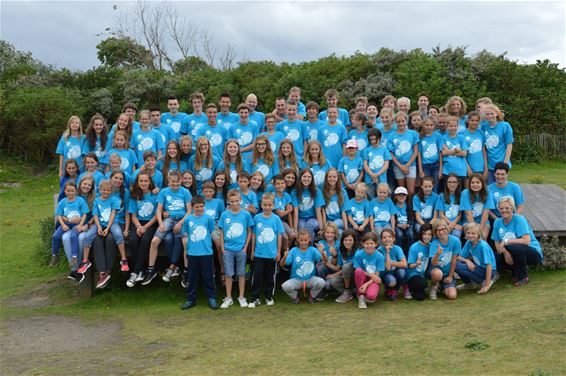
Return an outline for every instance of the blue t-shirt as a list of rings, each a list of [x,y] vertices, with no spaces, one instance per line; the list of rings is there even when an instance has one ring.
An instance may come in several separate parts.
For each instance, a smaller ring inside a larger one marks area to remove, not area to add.
[[[210,200],[205,200],[205,214],[209,216],[213,219],[215,223],[217,222],[220,216],[224,211],[225,210],[225,206],[223,200],[216,198],[214,198]]]
[[[479,129],[474,132],[470,132],[467,128],[463,133],[463,134],[468,145],[466,160],[471,169],[473,173],[484,173],[484,161],[483,150],[485,143],[484,133]]]
[[[82,145],[81,150],[83,157],[90,153],[94,153],[97,157],[100,163],[105,160],[107,152],[107,144],[109,140],[103,145],[101,144],[101,140],[99,135],[97,135],[96,140],[94,147],[91,147],[87,138],[85,137]]]
[[[508,196],[514,197],[513,198],[516,206],[523,205],[525,201],[523,193],[519,185],[513,182],[508,181],[506,186],[502,188],[498,187],[495,183],[488,185],[488,191],[492,193],[493,197],[494,205],[493,213],[498,217],[501,217],[500,213],[497,208],[500,201],[503,197]]]
[[[330,251],[331,248],[335,248],[337,255],[339,252],[340,245],[339,240],[336,240],[332,246],[329,244],[327,240],[323,239],[319,241],[318,240],[318,245],[322,245],[325,253],[327,257],[329,260],[333,257]]]
[[[175,136],[169,140],[174,139],[178,141],[180,140],[182,134],[187,134],[188,130],[188,114],[182,112],[178,112],[174,117],[171,113],[167,112],[161,114],[161,122],[165,124],[170,128],[173,133],[170,137]]]
[[[255,222],[254,233],[256,238],[255,245],[254,256],[256,257],[270,259],[275,259],[277,254],[277,237],[285,233],[281,219],[276,215],[272,213],[269,217],[266,218],[263,213],[254,215],[254,224]]]
[[[284,193],[280,196],[276,193],[274,193],[274,211],[276,210],[280,210],[284,211],[286,209],[287,205],[292,204],[292,199],[288,192],[282,192]]]
[[[97,194],[99,191],[99,185],[101,181],[106,180],[104,174],[98,170],[95,171],[91,173],[89,172],[84,172],[80,174],[76,181],[79,182],[84,178],[82,177],[88,176],[88,175],[92,176],[94,181],[95,191]]]
[[[186,204],[192,200],[192,196],[190,192],[186,188],[182,187],[175,191],[169,187],[167,187],[160,191],[157,198],[157,202],[163,206],[163,210],[167,211],[169,213],[169,217],[177,220],[182,218],[186,213]]]
[[[120,207],[116,214],[115,221],[115,222],[120,224],[123,225],[125,224],[125,212],[126,212],[129,205],[130,197],[130,193],[129,189],[125,189],[124,192],[123,198],[121,197],[119,192],[117,191],[112,192],[112,196],[116,198],[120,205]]]
[[[122,172],[124,175],[124,183],[125,187],[130,187],[131,183],[133,180],[130,174],[126,172],[122,171]],[[111,176],[113,172],[114,171],[110,170],[104,176],[104,180],[110,180]],[[98,186],[97,189],[99,188]]]
[[[257,210],[259,207],[259,203],[257,195],[258,194],[250,189],[249,188],[247,194],[243,193],[238,187],[238,191],[240,192],[241,198],[241,202],[240,207],[243,209],[247,209],[250,205],[254,205],[254,206]]]
[[[157,159],[158,151],[161,151],[163,155],[165,152],[165,145],[162,136],[160,132],[154,129],[150,128],[149,130],[140,129],[140,131],[134,133],[132,137],[133,142],[131,146],[136,152],[136,157],[139,162],[139,165],[143,165],[144,160],[142,155],[147,151],[153,151]]]
[[[348,196],[346,191],[342,188],[342,195],[343,201],[340,206],[338,194],[336,193],[333,194],[326,203],[325,211],[326,213],[326,217],[328,221],[334,221],[342,218],[342,212],[348,202]]]
[[[494,170],[496,163],[504,161],[507,145],[515,143],[514,142],[513,130],[509,123],[501,120],[492,127],[487,121],[482,121],[481,128],[484,133],[486,150],[487,151],[488,169]],[[511,163],[509,160],[509,166],[511,169]]]
[[[250,123],[254,124],[257,129],[259,130],[263,130],[264,128],[265,119],[265,115],[263,112],[255,111],[251,113],[250,113],[248,118]]]
[[[186,233],[188,239],[186,252],[190,256],[204,256],[213,254],[211,235],[214,230],[214,226],[213,219],[207,215],[196,216],[192,214],[186,218],[186,220],[183,225],[183,233]]]
[[[456,173],[458,176],[463,177],[467,176],[467,171],[466,158],[454,155],[449,155],[447,156],[443,156],[443,167],[442,172],[445,176],[451,173]],[[450,150],[457,148],[464,151],[468,150],[468,146],[464,136],[461,134],[457,134],[453,139],[448,133],[441,137],[440,148],[442,149],[444,145]]]
[[[381,146],[389,150],[389,146],[388,148],[389,143],[389,139],[393,137],[396,133],[397,129],[396,124],[393,124],[390,130],[381,129],[382,136],[381,141]]]
[[[367,137],[368,133],[368,129],[362,129],[364,130],[360,131],[357,129],[352,129],[348,134],[348,140],[352,139],[357,141],[358,147],[358,155],[362,155],[364,150],[368,147],[369,143]]]
[[[369,255],[363,249],[359,249],[356,253],[354,257],[353,262],[354,269],[360,268],[366,272],[372,274],[379,272],[385,271],[385,258],[381,253],[376,250],[373,254]]]
[[[420,200],[418,195],[413,196],[413,209],[414,213],[419,212],[422,220],[426,221],[430,221],[433,217],[436,204],[436,202],[438,199],[438,195],[433,191],[430,196],[426,197],[424,203]]]
[[[304,155],[304,143],[308,137],[305,126],[303,121],[297,119],[292,122],[285,120],[277,124],[276,130],[280,132],[284,135],[286,139],[290,140],[293,144],[296,155],[300,158]]]
[[[481,202],[478,194],[472,199],[470,196],[471,193],[469,189],[465,189],[461,194],[460,203],[460,211],[472,211],[472,213],[475,223],[480,224],[483,213],[485,209],[491,210],[495,209],[492,193],[488,191],[487,196],[485,202]],[[464,223],[467,223],[465,216],[463,217]]]
[[[396,217],[397,221],[395,222],[398,224],[409,224],[409,217],[407,209],[408,207],[406,203],[406,202],[401,206],[399,206],[399,202],[395,204],[397,212]]]
[[[82,197],[75,197],[74,201],[69,201],[66,197],[58,203],[55,213],[58,216],[62,216],[68,219],[81,218],[84,214],[88,214],[90,211],[86,202]]]
[[[346,109],[342,108],[338,108],[338,114],[337,123],[344,126],[345,127],[350,125],[350,118],[349,113]],[[323,121],[327,122],[327,110],[324,110],[318,114],[318,118]]]
[[[385,147],[381,146],[377,147],[370,146],[365,149],[363,158],[368,164],[369,169],[374,173],[378,172],[383,168],[385,161],[391,161],[391,155]],[[379,176],[379,182],[387,182],[387,177],[386,171]],[[364,179],[366,184],[372,184],[372,179],[370,175],[366,173]]]
[[[63,166],[65,166],[66,161],[70,159],[74,159],[78,164],[81,169],[83,165],[83,156],[82,147],[84,143],[85,137],[83,134],[80,138],[75,136],[69,136],[66,141],[63,135],[59,141],[56,150],[56,154],[63,155]]]
[[[475,247],[471,241],[467,241],[461,251],[460,256],[464,258],[468,258],[472,257],[474,264],[483,268],[487,268],[487,264],[492,266],[492,271],[496,271],[496,260],[493,251],[487,242],[483,240],[479,240]]]
[[[244,125],[239,122],[231,126],[229,133],[229,138],[236,139],[241,148],[247,147],[252,144],[259,133],[258,129],[256,125],[250,121]],[[252,151],[247,151],[242,153],[242,157],[249,162],[252,156]]]
[[[402,248],[397,245],[393,245],[390,251],[390,258],[391,262],[399,262],[405,259],[405,256],[403,252]],[[376,250],[379,252],[383,255],[384,259],[384,263],[385,262],[386,256],[386,251],[384,247],[385,246],[381,246]],[[398,267],[393,266],[392,265],[390,270],[394,270]]]
[[[326,173],[331,167],[327,161],[322,167],[319,163],[315,163],[310,165],[306,163],[301,163],[300,167],[301,169],[308,168],[310,169],[313,175],[314,181],[316,186],[320,189],[323,187],[326,175]]]
[[[316,218],[316,214],[315,209],[318,208],[323,207],[325,203],[321,192],[317,187],[316,194],[314,198],[311,197],[311,193],[308,189],[304,189],[302,193],[301,202],[300,202],[296,191],[291,192],[292,204],[294,207],[298,207],[299,211],[299,219],[305,219]]]
[[[181,133],[185,133],[189,134],[193,140],[196,146],[197,136],[199,131],[202,127],[208,123],[208,118],[204,112],[199,115],[194,114],[196,113],[191,113],[188,117],[187,121],[188,129],[185,130],[185,132],[182,129]]]
[[[161,136],[163,144],[165,146],[165,150],[170,141],[173,140],[180,141],[177,137],[177,135],[173,130],[168,124],[160,123],[160,125],[159,126],[152,124],[153,129],[159,132]]]
[[[224,128],[227,132],[228,132],[232,125],[238,123],[239,121],[239,117],[236,113],[230,112],[226,115],[221,112],[220,111],[217,115],[217,124]]]
[[[152,176],[150,176],[153,183],[157,188],[161,189],[163,186],[164,179],[163,178],[163,174],[160,170],[156,169],[155,170]],[[133,174],[132,177],[132,181],[136,181],[137,175],[140,175],[139,174],[141,170],[137,169]]]
[[[157,196],[150,192],[144,194],[141,200],[137,200],[130,197],[130,198],[127,210],[129,213],[136,214],[139,221],[149,221],[155,216],[157,205]]]
[[[208,163],[206,160],[202,160],[201,166],[198,170],[195,166],[195,161],[196,157],[194,154],[189,161],[189,169],[194,173],[197,192],[200,194],[202,191],[202,184],[207,181],[212,181],[214,175],[217,167],[219,163],[217,158],[213,154],[212,159],[212,167],[210,168],[208,167]]]
[[[334,125],[324,124],[319,130],[318,139],[322,146],[322,152],[331,166],[337,168],[340,160],[343,155],[343,147],[347,140],[347,132],[345,126],[338,124]]]
[[[237,179],[238,173],[244,171],[250,173],[251,169],[249,163],[246,161],[242,160],[242,169],[237,171],[237,167],[235,163],[230,163],[229,167],[230,171],[229,173],[230,183],[228,186],[228,189],[238,188]],[[227,172],[226,166],[223,160],[219,162],[217,169],[219,171],[223,171]]]
[[[388,142],[388,147],[391,153],[393,153],[397,159],[401,164],[405,164],[409,162],[410,159],[413,154],[413,150],[414,146],[419,144],[420,140],[417,132],[413,130],[406,130],[405,132],[401,133],[396,132],[389,137]],[[412,162],[411,166],[414,166],[416,163],[416,158]]]
[[[120,210],[120,200],[114,196],[111,195],[108,199],[105,200],[99,197],[94,200],[92,214],[93,212],[93,216],[97,216],[100,224],[103,228],[107,227],[109,222],[112,210],[116,211]]]
[[[361,202],[356,201],[356,199],[352,198],[346,202],[344,209],[346,212],[347,216],[352,217],[352,219],[357,225],[361,225],[365,219],[370,217],[372,214],[372,209],[371,211],[369,200],[365,199]]]
[[[266,132],[261,133],[260,135],[264,135],[268,138],[270,145],[272,151],[275,157],[277,157],[279,148],[279,146],[284,139],[285,139],[285,135],[282,132],[276,131],[272,134],[270,134]]]
[[[120,169],[130,175],[132,174],[138,162],[135,152],[131,149],[119,149],[111,148],[108,152],[106,156],[105,164],[109,164],[110,157],[114,154],[118,154],[121,160]]]
[[[359,177],[363,170],[363,161],[359,153],[358,155],[352,159],[346,156],[340,159],[338,167],[338,171],[344,174],[348,183],[353,184]]]
[[[439,156],[440,158],[439,150],[441,149],[440,142],[441,137],[439,133],[435,132],[428,136],[422,137],[419,146],[419,150],[421,157],[422,164],[431,164],[439,162]]]
[[[170,161],[169,166],[168,172],[174,171],[174,170],[178,171],[182,173],[188,169],[188,163],[185,162],[181,160],[179,165],[175,161]],[[157,161],[156,165],[156,169],[160,170],[164,175],[164,167],[165,163],[164,159],[161,159]]]
[[[407,280],[413,276],[417,275],[423,277],[424,277],[428,266],[429,260],[429,248],[430,244],[426,246],[418,240],[410,246],[407,263],[408,261],[408,265],[416,263],[419,258],[421,261],[421,265],[414,268],[407,268]]]
[[[535,249],[543,259],[543,253],[540,244],[534,235],[533,231],[526,218],[518,214],[514,214],[511,223],[505,224],[503,218],[499,218],[495,220],[492,235],[492,239],[495,241],[501,242],[507,239],[508,240],[520,238],[525,235],[530,235],[530,242],[529,246]]]
[[[315,266],[317,262],[321,261],[322,257],[316,248],[309,246],[305,252],[301,251],[297,246],[291,249],[285,261],[286,265],[292,264],[291,274],[291,278],[298,279],[304,281],[308,280],[315,275],[316,270]]]
[[[439,245],[441,247],[442,251],[438,259],[438,263],[435,267],[440,268],[445,276],[447,276],[450,270],[451,260],[453,255],[459,255],[461,250],[461,244],[460,240],[456,237],[448,234],[448,242],[444,245],[438,238],[434,238],[429,248],[429,257],[433,258],[436,253]]]
[[[258,171],[262,174],[266,183],[270,182],[275,175],[279,174],[279,166],[277,160],[274,161],[271,167],[265,162],[263,158],[259,158],[256,164],[251,163],[250,165],[251,169],[251,173]]]
[[[382,203],[377,197],[372,200],[370,205],[372,209],[372,214],[373,218],[374,226],[382,227],[391,224],[391,217],[397,214],[397,209],[391,198],[387,197]]]
[[[245,252],[244,248],[248,232],[254,225],[254,224],[251,214],[245,210],[241,210],[236,214],[229,210],[227,210],[222,213],[218,222],[218,227],[223,231],[224,239],[224,248],[226,251],[237,252]]]
[[[209,140],[210,147],[214,156],[219,160],[222,160],[224,151],[224,145],[228,138],[228,132],[226,129],[219,125],[212,126],[207,123],[201,127],[197,133],[197,141],[202,135]]]
[[[460,205],[456,203],[456,199],[454,194],[450,194],[450,202],[446,202],[444,194],[439,194],[434,208],[440,212],[444,212],[444,214],[449,221],[454,221],[459,214],[460,210]]]
[[[326,124],[326,122],[322,120],[318,119],[316,121],[312,122],[311,122],[307,120],[303,122],[307,135],[307,140],[308,142],[316,140],[318,140],[319,129],[324,125]]]

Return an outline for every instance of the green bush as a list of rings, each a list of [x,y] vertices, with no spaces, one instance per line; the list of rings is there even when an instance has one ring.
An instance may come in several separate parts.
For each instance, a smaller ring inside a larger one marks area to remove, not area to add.
[[[541,245],[544,255],[544,259],[541,267],[545,270],[549,270],[566,269],[566,246],[560,244],[560,242],[557,236],[550,238],[546,237],[541,240]]]
[[[39,237],[40,241],[35,251],[34,260],[38,260],[41,265],[47,265],[51,258],[51,244],[52,236],[54,229],[54,221],[53,217],[46,217],[40,221],[39,228]]]
[[[522,143],[518,143],[513,147],[512,156],[512,162],[517,162],[528,163],[526,162],[535,163],[541,163],[548,159],[548,154],[542,146],[535,144]]]

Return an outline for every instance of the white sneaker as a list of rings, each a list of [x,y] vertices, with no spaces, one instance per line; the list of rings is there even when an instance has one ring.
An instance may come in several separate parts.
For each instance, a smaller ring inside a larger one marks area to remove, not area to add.
[[[365,296],[361,295],[359,296],[358,297],[358,308],[362,309],[366,309],[367,307],[366,301],[365,300]]]
[[[261,303],[259,299],[255,299],[257,300],[252,301],[249,303],[248,303],[247,307],[250,308],[256,308],[257,305],[258,307]]]
[[[461,284],[456,287],[458,291],[459,290],[473,290],[478,288],[478,286],[477,284],[473,282],[471,282],[467,283]]]
[[[241,308],[245,308],[248,307],[248,303],[245,297],[241,297],[243,298],[238,298],[238,302],[239,302]]]
[[[438,286],[431,286],[429,289],[429,299],[434,300],[438,299],[437,298],[437,296]]]
[[[131,287],[130,288],[135,286],[138,275],[135,273],[131,273],[129,278],[126,283],[127,287]]]
[[[220,308],[225,309],[229,308],[233,303],[233,301],[231,297],[225,297],[223,300],[222,304],[221,304]]]
[[[269,300],[266,300],[266,304],[267,306],[271,306],[275,305],[275,303],[273,299]]]

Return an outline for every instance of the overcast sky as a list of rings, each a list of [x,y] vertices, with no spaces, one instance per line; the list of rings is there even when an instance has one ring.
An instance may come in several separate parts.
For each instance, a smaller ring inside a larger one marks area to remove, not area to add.
[[[496,54],[507,52],[510,59],[533,64],[538,59],[547,59],[566,67],[565,12],[565,1],[544,2],[508,1],[497,2],[483,1],[472,2],[450,1],[385,2],[381,1],[339,2],[302,1],[298,2],[271,1],[253,2],[234,1],[222,2],[172,2],[177,12],[205,26],[214,33],[217,45],[222,49],[228,41],[235,48],[239,59],[297,62],[312,60],[332,54],[349,55],[357,51],[372,53],[384,47],[396,50],[420,48],[429,53],[435,46],[466,46],[469,54],[485,49]],[[45,63],[77,70],[85,70],[99,65],[96,55],[96,45],[107,36],[96,36],[107,28],[115,28],[118,14],[133,10],[135,3],[119,1],[108,2],[66,1],[2,1],[0,2],[1,20],[1,38],[13,44],[18,49],[32,52],[34,57]]]

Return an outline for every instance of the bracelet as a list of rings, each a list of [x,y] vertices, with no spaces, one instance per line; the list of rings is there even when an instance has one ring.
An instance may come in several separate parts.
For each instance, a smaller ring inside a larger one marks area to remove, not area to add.
[[[504,239],[503,244],[504,242],[504,244],[506,247],[508,243],[508,239]]]

